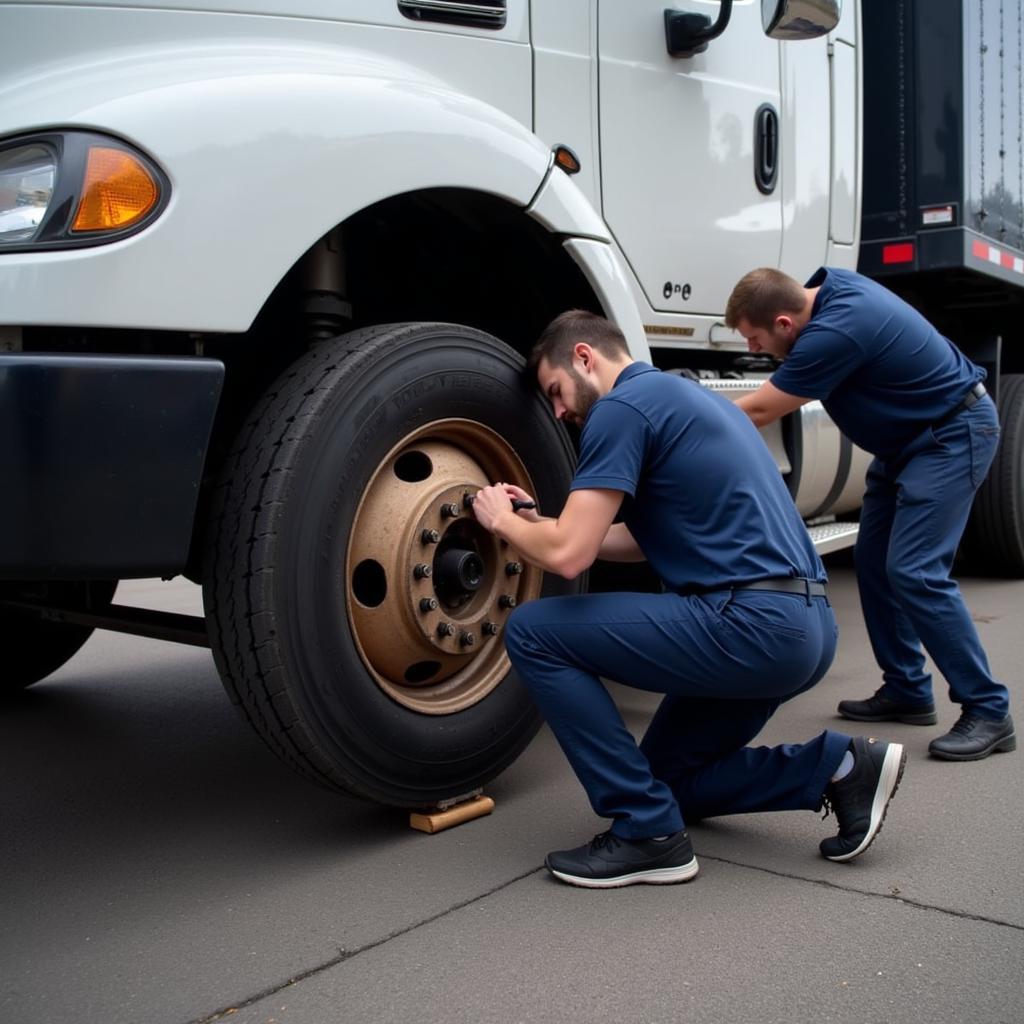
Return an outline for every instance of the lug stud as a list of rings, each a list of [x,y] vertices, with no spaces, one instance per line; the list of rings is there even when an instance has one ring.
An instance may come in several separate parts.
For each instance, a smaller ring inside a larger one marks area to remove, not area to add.
[[[420,611],[423,613],[428,613],[437,609],[438,603],[436,599],[431,597],[420,598],[419,605]]]
[[[455,632],[455,628],[453,624],[448,622],[440,622],[437,627],[437,633],[439,637],[444,638],[452,636]]]
[[[511,577],[522,573],[522,566],[520,562],[516,561],[511,561],[506,564],[505,570],[507,575]]]
[[[424,544],[434,544],[440,542],[440,534],[437,530],[431,529],[424,529],[421,533],[421,542]]]
[[[498,634],[500,628],[496,622],[486,621],[482,625],[482,633],[488,636],[493,636]]]
[[[504,594],[499,597],[498,603],[500,608],[507,609],[515,608],[517,603],[514,595]]]
[[[440,512],[442,518],[454,518],[458,517],[460,513],[459,506],[455,503],[444,503],[441,505]]]
[[[420,563],[415,566],[413,571],[415,579],[429,578],[432,574],[431,566],[425,563]]]
[[[469,632],[462,632],[459,639],[460,645],[464,647],[472,647],[475,643],[475,637],[473,633]]]

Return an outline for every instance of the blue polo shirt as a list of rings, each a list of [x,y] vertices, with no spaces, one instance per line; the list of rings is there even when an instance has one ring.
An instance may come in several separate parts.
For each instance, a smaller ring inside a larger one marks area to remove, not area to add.
[[[691,381],[636,361],[621,372],[612,390],[593,405],[583,426],[578,467],[570,489],[610,489],[624,492],[623,521],[668,589],[679,592],[712,590],[765,578],[800,577],[824,581],[824,569],[770,453],[748,417],[727,399]]]
[[[791,395],[820,400],[840,429],[858,446],[884,459],[898,455],[915,437],[958,405],[976,382],[985,378],[985,371],[970,361],[917,311],[883,286],[853,271],[821,267],[805,286],[819,288],[810,318],[781,367],[770,377],[774,386]]]

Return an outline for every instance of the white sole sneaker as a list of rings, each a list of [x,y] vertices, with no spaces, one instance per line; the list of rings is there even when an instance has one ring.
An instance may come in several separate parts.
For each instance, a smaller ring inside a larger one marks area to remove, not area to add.
[[[844,854],[825,857],[833,862],[846,862],[861,854],[869,846],[880,831],[891,799],[899,786],[906,762],[906,755],[903,745],[898,743],[889,743],[887,748],[873,798],[868,830],[859,845],[854,849]]]
[[[605,889],[626,886],[634,884],[676,884],[690,881],[698,875],[699,867],[696,856],[691,861],[683,865],[630,872],[625,874],[608,878],[591,878],[572,875],[552,868],[548,869],[559,880],[580,887]]]

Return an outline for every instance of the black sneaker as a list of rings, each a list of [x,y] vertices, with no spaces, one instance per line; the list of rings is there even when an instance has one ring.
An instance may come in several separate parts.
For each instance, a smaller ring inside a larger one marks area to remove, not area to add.
[[[839,702],[837,709],[841,716],[851,720],[871,722],[886,721],[894,721],[917,725],[934,725],[938,721],[934,703],[915,705],[895,701],[881,695],[880,689],[872,696],[864,700],[844,700]]]
[[[825,815],[834,810],[839,826],[839,834],[820,842],[821,854],[832,861],[848,861],[862,853],[871,843],[880,830],[890,801],[901,781],[907,757],[902,744],[880,741],[873,738],[855,737],[849,746],[854,758],[853,768],[842,780],[827,785],[824,798]]]
[[[669,884],[689,881],[698,874],[698,866],[687,831],[683,830],[663,840],[622,838],[610,831],[597,835],[587,844],[575,849],[550,853],[545,860],[545,866],[557,878],[573,885],[596,888],[619,887],[638,883]]]
[[[1016,749],[1016,740],[1013,722],[1010,714],[1001,720],[984,719],[964,711],[948,733],[932,741],[929,745],[929,752],[933,757],[955,761],[964,761],[981,759],[994,752],[1008,752]]]

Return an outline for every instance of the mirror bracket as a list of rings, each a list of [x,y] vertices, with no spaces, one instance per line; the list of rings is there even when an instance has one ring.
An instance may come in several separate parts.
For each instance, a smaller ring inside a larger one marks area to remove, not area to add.
[[[710,18],[704,15],[668,9],[664,11],[665,30],[667,50],[670,56],[688,58],[705,51],[709,41],[722,34],[728,25],[731,16],[732,0],[720,0],[720,8],[717,20],[713,24]]]

